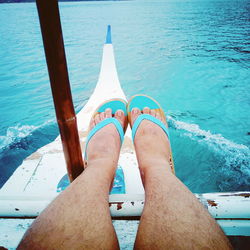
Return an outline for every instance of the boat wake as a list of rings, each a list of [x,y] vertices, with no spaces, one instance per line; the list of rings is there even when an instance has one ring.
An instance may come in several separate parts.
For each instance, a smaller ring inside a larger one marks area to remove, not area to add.
[[[6,135],[0,137],[0,168],[1,172],[0,177],[0,189],[4,184],[14,172],[22,163],[24,159],[43,146],[53,141],[59,134],[58,129],[54,120],[49,120],[38,126],[30,125],[17,125],[13,127],[9,127],[6,132]]]
[[[32,134],[33,131],[39,128],[39,126],[35,126],[21,125],[19,124],[13,127],[9,127],[6,132],[6,135],[4,136],[0,136],[0,151],[14,143],[21,141],[24,138]]]
[[[214,134],[209,131],[203,130],[196,124],[191,124],[181,121],[176,120],[172,117],[168,115],[169,126],[179,131],[182,135],[187,137],[196,142],[200,145],[202,145],[208,148],[208,152],[212,152],[215,156],[216,162],[212,163],[217,167],[213,168],[215,169],[218,181],[218,188],[223,191],[234,188],[235,190],[242,189],[249,189],[250,185],[250,150],[247,146],[242,144],[238,144],[225,138],[220,134]]]
[[[191,124],[181,121],[176,120],[168,115],[168,121],[169,119],[171,125],[176,129],[185,131],[185,135],[191,138],[192,139],[196,139],[198,138],[200,142],[206,142],[208,145],[213,147],[216,151],[221,149],[225,150],[225,149],[230,151],[241,150],[250,152],[249,148],[246,146],[242,144],[237,144],[225,138],[220,134],[213,134],[209,131],[202,130],[197,124]]]
[[[38,126],[30,125],[23,125],[19,124],[15,126],[7,128],[6,135],[0,135],[0,153],[6,148],[12,148],[14,145],[22,142],[22,140],[30,136],[36,131],[44,128],[50,125],[54,122],[53,120],[49,120]]]

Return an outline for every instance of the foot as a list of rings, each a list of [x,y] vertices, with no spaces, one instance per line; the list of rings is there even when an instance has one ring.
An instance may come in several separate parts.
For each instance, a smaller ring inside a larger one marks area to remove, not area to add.
[[[143,120],[140,125],[136,133],[134,141],[138,162],[141,170],[144,171],[144,168],[150,168],[155,166],[155,165],[164,167],[167,170],[173,172],[173,165],[171,161],[171,150],[169,140],[167,136],[163,130],[156,124],[152,122],[147,120]],[[139,115],[143,114],[147,114],[151,115],[160,120],[168,127],[165,118],[160,113],[145,107],[142,112],[137,108],[133,108],[131,112],[131,118],[132,126]]]
[[[114,124],[108,124],[96,133],[90,140],[88,144],[87,153],[87,162],[85,162],[85,167],[91,165],[91,162],[99,160],[102,161],[107,161],[113,166],[117,166],[118,159],[120,151],[121,143],[119,134]],[[109,108],[104,112],[97,114],[91,119],[89,129],[93,129],[97,124],[106,119],[114,117],[119,121],[124,129],[125,130],[127,123],[127,118],[122,110],[117,110],[115,114],[112,117],[112,110]]]

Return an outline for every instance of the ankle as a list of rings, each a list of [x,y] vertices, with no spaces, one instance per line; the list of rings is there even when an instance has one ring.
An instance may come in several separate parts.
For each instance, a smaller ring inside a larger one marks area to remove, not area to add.
[[[118,163],[118,155],[117,157],[113,155],[112,156],[108,155],[91,155],[85,163],[86,167],[91,167],[89,166],[100,168],[105,168],[103,169],[110,168],[112,168],[111,169],[116,167]]]
[[[144,173],[154,171],[163,171],[161,170],[168,172],[172,172],[172,170],[170,164],[168,160],[164,158],[160,158],[148,159],[146,158],[139,161],[139,165],[140,171],[142,171]]]

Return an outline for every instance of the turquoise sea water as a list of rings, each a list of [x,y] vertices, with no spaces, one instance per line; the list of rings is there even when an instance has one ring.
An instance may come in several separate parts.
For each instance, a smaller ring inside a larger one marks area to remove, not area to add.
[[[79,2],[60,3],[61,16],[69,71],[75,108],[78,112],[84,105],[95,87],[98,77],[107,24],[111,24],[118,71],[122,86],[127,97],[140,93],[151,95],[161,103],[167,114],[170,127],[171,138],[177,176],[194,192],[250,190],[250,77],[249,70],[250,62],[249,23],[250,2],[246,0],[218,1],[213,0],[167,1],[140,1]],[[0,187],[7,180],[23,159],[40,147],[52,141],[58,134],[37,14],[35,3],[18,4],[0,4],[0,155]]]

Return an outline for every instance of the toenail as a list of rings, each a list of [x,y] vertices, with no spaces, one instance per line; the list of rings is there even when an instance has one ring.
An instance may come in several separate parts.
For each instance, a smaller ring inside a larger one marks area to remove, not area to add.
[[[137,108],[133,108],[132,111],[135,115],[136,114],[138,113],[138,109]]]
[[[112,109],[111,108],[107,108],[106,110],[105,108],[105,112],[112,112]]]

